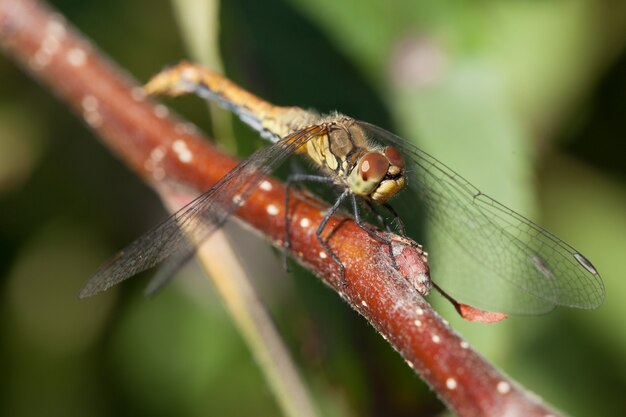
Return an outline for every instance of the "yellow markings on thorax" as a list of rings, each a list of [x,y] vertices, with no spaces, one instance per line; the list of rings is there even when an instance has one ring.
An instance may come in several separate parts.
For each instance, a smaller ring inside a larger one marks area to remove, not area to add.
[[[306,153],[317,165],[323,169],[331,171],[340,176],[344,176],[348,175],[355,165],[358,159],[363,152],[363,147],[361,142],[361,138],[354,138],[342,129],[337,129],[335,125],[327,128],[326,132],[311,139],[306,146]]]
[[[307,144],[307,153],[312,160],[322,168],[327,168],[333,171],[336,171],[338,164],[337,160],[334,155],[330,152],[330,146],[328,133],[311,139]]]

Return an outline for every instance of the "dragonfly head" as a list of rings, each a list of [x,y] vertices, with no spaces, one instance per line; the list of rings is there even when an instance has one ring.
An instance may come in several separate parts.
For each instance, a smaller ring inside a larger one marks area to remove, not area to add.
[[[376,203],[383,204],[395,196],[395,194],[403,188],[406,182],[404,173],[405,165],[404,159],[401,154],[396,148],[388,146],[380,150],[369,151],[360,158],[348,178],[348,184],[353,192],[358,195],[371,200]]]

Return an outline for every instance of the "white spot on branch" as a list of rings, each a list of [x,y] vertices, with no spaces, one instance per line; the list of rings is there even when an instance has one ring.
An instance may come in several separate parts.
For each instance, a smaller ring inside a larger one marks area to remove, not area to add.
[[[47,36],[53,37],[59,39],[63,38],[66,33],[66,29],[64,24],[59,17],[55,16],[56,17],[49,21],[46,26],[46,32]]]
[[[38,50],[30,61],[30,66],[32,70],[37,71],[42,69],[49,64],[51,60],[51,56],[47,54],[42,50]]]
[[[177,123],[175,127],[175,131],[180,134],[186,134],[190,135],[197,134],[198,132],[198,128],[193,124],[189,122],[184,122],[186,123]]]
[[[165,153],[166,150],[164,146],[159,146],[155,148],[154,148],[151,153],[150,155],[151,159],[155,162],[159,162],[164,158],[166,151]]]
[[[41,48],[40,50],[44,52],[46,54],[50,56],[53,56],[58,50],[60,46],[60,42],[59,41],[56,37],[48,36],[42,41]]]
[[[90,112],[84,114],[85,121],[93,128],[97,128],[101,127],[102,123],[102,117],[100,113],[98,112]]]
[[[166,117],[169,115],[169,111],[167,107],[166,106],[161,104],[157,104],[154,108],[154,113],[156,117],[161,118],[161,119]]]
[[[42,40],[38,50],[33,55],[29,62],[30,67],[34,71],[40,71],[50,63],[55,53],[56,54],[60,47],[60,42],[67,32],[61,19],[55,17],[46,23],[45,36]]]
[[[102,116],[99,109],[99,104],[98,100],[95,96],[91,95],[87,95],[82,98],[81,105],[83,109],[83,116],[85,120],[91,127],[96,128],[100,127],[102,124]]]
[[[448,378],[446,381],[446,387],[451,390],[452,390],[456,389],[457,385],[457,381],[453,378]]]
[[[160,168],[156,168],[152,171],[152,175],[153,177],[156,181],[160,181],[164,179],[165,177],[165,173],[164,169]]]
[[[165,176],[165,172],[161,165],[161,161],[162,161],[166,153],[166,148],[163,146],[158,146],[151,151],[150,156],[145,162],[144,166],[147,171],[151,172],[154,179],[158,181],[162,180]]]
[[[237,206],[241,206],[245,203],[244,202],[243,198],[239,195],[238,194],[233,196],[232,200]]]
[[[501,394],[507,394],[509,391],[510,393],[510,388],[511,388],[509,383],[505,381],[500,381],[497,385],[497,391]]]
[[[185,141],[181,139],[176,139],[172,144],[172,149],[177,155],[179,160],[184,163],[189,163],[193,159],[193,155],[189,149]]]
[[[140,102],[144,101],[146,97],[146,94],[142,87],[133,87],[131,91],[131,96],[135,101]]]
[[[98,100],[95,96],[91,95],[87,95],[85,96],[84,96],[81,102],[84,111],[89,112],[93,111],[97,111],[99,106]]]
[[[272,189],[272,185],[269,181],[265,180],[260,184],[260,188],[265,191],[271,191]]]
[[[87,55],[85,51],[80,48],[76,47],[69,50],[66,55],[66,58],[69,64],[75,67],[80,67],[84,65],[87,59]]]

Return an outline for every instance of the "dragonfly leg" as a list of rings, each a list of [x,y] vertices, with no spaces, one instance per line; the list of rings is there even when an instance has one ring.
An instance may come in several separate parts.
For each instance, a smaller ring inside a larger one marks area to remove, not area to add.
[[[361,218],[357,201],[356,195],[352,194],[351,197],[355,221],[358,226],[369,234],[375,239],[382,243],[390,244],[389,240],[383,237],[375,230],[368,226],[363,222]]]
[[[396,232],[403,236],[406,236],[406,233],[404,225],[401,219],[393,207],[388,204],[378,205],[373,204],[371,201],[363,199],[367,207],[375,216],[380,225],[381,225],[389,232],[395,232],[390,225],[395,222],[396,226]],[[378,209],[378,207],[384,208],[393,218],[391,222],[387,221],[383,216]]]
[[[331,249],[326,242],[322,237],[322,233],[326,225],[330,219],[339,208],[344,200],[349,196],[347,195],[353,195],[349,189],[346,189],[337,199],[335,203],[327,213],[323,219],[320,223],[316,232],[316,235],[321,245],[324,249],[330,256],[338,266],[340,270],[340,283],[343,289],[347,286],[347,282],[345,279],[345,266],[337,256]]]
[[[357,225],[375,239],[384,244],[388,247],[390,256],[392,260],[393,266],[397,270],[397,265],[394,258],[392,248],[392,243],[390,240],[383,237],[375,230],[363,223],[359,213],[359,209],[357,200],[355,194],[351,194],[353,210],[355,221]],[[388,210],[392,207],[384,207]],[[374,211],[378,216],[379,214],[375,210]],[[393,210],[392,214],[396,212]]]
[[[285,231],[284,248],[283,257],[284,267],[288,272],[288,266],[287,257],[291,247],[290,234],[290,229],[289,206],[291,188],[294,184],[304,182],[315,182],[319,183],[330,184],[334,182],[332,178],[324,176],[305,174],[293,174],[288,177],[286,181],[285,206],[285,213],[284,217]]]
[[[371,201],[367,200],[362,200],[364,201],[366,206],[371,213],[375,216],[378,223],[384,227],[388,232],[392,232],[389,222],[386,222],[385,219],[380,213],[377,209],[377,208]]]

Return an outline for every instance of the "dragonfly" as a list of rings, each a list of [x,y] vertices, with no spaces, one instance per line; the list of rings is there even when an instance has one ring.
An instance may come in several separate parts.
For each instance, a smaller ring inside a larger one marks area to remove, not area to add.
[[[271,143],[245,159],[209,190],[122,250],[93,275],[81,292],[81,297],[92,296],[160,263],[165,263],[151,283],[152,290],[158,288],[195,254],[195,248],[223,225],[236,210],[259,186],[264,176],[272,172],[291,155],[299,155],[308,159],[322,175],[294,174],[287,181],[287,199],[292,184],[309,181],[328,184],[339,189],[339,196],[320,224],[317,235],[321,245],[343,274],[344,266],[322,237],[322,232],[331,216],[346,202],[352,206],[355,221],[373,237],[387,243],[376,230],[366,224],[359,214],[359,203],[363,203],[382,220],[379,209],[386,210],[397,222],[400,233],[404,232],[403,224],[390,203],[398,194],[408,193],[409,206],[414,214],[417,207],[423,207],[430,238],[446,251],[430,254],[430,263],[459,266],[437,285],[458,300],[491,311],[518,314],[542,314],[561,306],[585,309],[597,308],[603,302],[605,291],[599,272],[584,255],[556,236],[482,192],[459,174],[416,146],[377,126],[337,113],[326,115],[294,106],[277,106],[258,97],[208,68],[186,62],[182,62],[159,73],[144,86],[147,94],[176,96],[192,93],[226,108]],[[287,228],[285,246],[289,249],[289,232]]]

